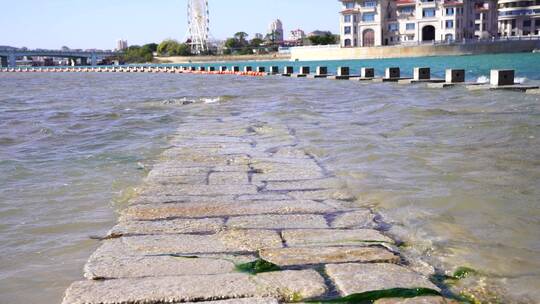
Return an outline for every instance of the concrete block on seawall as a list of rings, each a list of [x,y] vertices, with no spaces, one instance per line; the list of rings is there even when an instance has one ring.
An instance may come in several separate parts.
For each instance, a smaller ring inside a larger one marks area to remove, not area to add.
[[[398,80],[398,83],[403,84],[407,84],[428,83],[442,83],[446,81],[442,79],[432,79],[431,76],[431,71],[429,67],[415,67],[413,70],[413,78],[411,79],[402,79]]]
[[[310,74],[306,76],[309,78],[326,78],[331,75],[328,74],[328,69],[327,67],[319,66],[316,69],[316,70],[315,74]]]
[[[401,77],[400,71],[400,67],[390,67],[385,69],[385,76],[382,78],[375,78],[374,77],[373,82],[397,82],[400,80],[410,79],[412,78]]]

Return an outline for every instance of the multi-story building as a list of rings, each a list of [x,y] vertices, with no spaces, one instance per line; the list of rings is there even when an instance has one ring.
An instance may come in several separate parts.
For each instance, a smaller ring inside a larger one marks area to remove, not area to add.
[[[498,0],[498,32],[501,37],[515,36],[521,36],[540,35],[540,0]]]
[[[268,30],[268,34],[272,41],[275,42],[283,42],[284,40],[284,34],[283,25],[281,21],[282,20],[276,19],[270,25]]]
[[[304,31],[300,29],[295,29],[297,30],[292,30],[290,33],[288,40],[293,41],[301,41],[306,38],[305,32]]]
[[[128,44],[127,40],[125,40],[119,39],[121,40],[117,40],[116,52],[117,51],[123,51],[127,49],[128,49]]]
[[[477,33],[477,37],[495,36],[497,31],[495,0],[344,0],[340,0],[344,6],[341,12],[341,45],[345,47],[377,46],[439,41],[461,41],[465,39],[474,39]]]

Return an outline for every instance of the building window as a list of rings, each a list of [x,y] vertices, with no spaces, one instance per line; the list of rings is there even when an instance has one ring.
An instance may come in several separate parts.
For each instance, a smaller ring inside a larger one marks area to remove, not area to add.
[[[346,47],[350,47],[351,45],[351,39],[345,39],[344,42],[344,46]]]
[[[402,13],[413,13],[414,11],[414,7],[410,6],[408,7],[403,7],[399,9],[399,12]]]
[[[524,36],[530,35],[530,31],[526,30],[524,30],[523,33]]]
[[[454,24],[453,20],[446,20],[445,25],[446,28],[448,29],[452,29],[454,28]]]
[[[536,19],[535,22],[535,26],[538,26],[536,27],[540,26],[540,19]]]
[[[523,22],[523,26],[526,27],[530,27],[531,25],[531,20],[524,20]]]
[[[447,16],[453,16],[454,14],[454,8],[446,8],[445,12]]]
[[[363,5],[365,7],[373,7],[377,6],[377,2],[375,1],[365,1]]]
[[[423,12],[423,17],[435,17],[436,13],[435,9],[431,9],[432,8],[428,9],[424,9]]]
[[[351,27],[349,26],[345,26],[344,29],[344,34],[351,34]]]
[[[373,13],[366,13],[362,14],[362,21],[366,22],[370,22],[375,20],[375,14]]]
[[[454,40],[453,37],[453,35],[451,34],[446,34],[445,36],[445,40],[448,42],[450,42]]]
[[[350,23],[352,19],[351,20],[351,15],[345,15],[344,18],[344,22],[346,23]]]
[[[399,29],[399,24],[395,23],[392,23],[388,24],[388,30],[391,31],[398,31]]]
[[[406,26],[406,30],[414,30],[415,28],[415,23],[407,23]]]
[[[348,9],[353,9],[355,7],[355,3],[353,2],[346,2],[345,4],[345,8]]]
[[[480,30],[480,24],[475,24],[475,30],[478,31]]]

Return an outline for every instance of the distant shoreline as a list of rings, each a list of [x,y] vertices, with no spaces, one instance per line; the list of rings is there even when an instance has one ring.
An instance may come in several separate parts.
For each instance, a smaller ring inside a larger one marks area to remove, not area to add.
[[[254,55],[231,55],[209,56],[182,56],[160,57],[155,57],[155,60],[159,61],[159,63],[191,63],[214,62],[230,62],[253,61],[277,61],[281,60],[286,61],[291,59],[290,54],[286,54],[272,53],[274,54]]]

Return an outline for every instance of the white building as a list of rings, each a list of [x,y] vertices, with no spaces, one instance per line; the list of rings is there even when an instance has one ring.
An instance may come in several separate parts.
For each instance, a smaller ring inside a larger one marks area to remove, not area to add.
[[[117,40],[116,52],[117,51],[123,51],[127,49],[128,48],[128,44],[127,40],[124,40],[121,39]]]
[[[492,37],[496,35],[496,22],[493,18],[496,14],[496,6],[489,0],[342,0],[338,0],[342,2],[343,8],[340,14],[341,42],[342,47],[362,47],[403,44],[415,44],[424,42],[431,43],[435,41],[461,41],[465,39],[474,39],[476,34],[480,37]],[[477,30],[476,23],[476,17],[483,19],[478,22],[479,26]],[[477,10],[481,10],[481,15],[477,14]]]
[[[536,36],[540,35],[540,0],[498,0],[498,29],[499,35],[503,37],[514,36],[530,36],[534,35]]]
[[[284,34],[283,25],[281,21],[282,20],[276,19],[270,25],[268,30],[268,34],[271,40],[275,42],[283,42],[284,40]]]
[[[290,33],[288,40],[293,41],[301,41],[305,39],[306,37],[306,35],[304,31],[300,29],[295,29],[297,30],[292,30]]]

